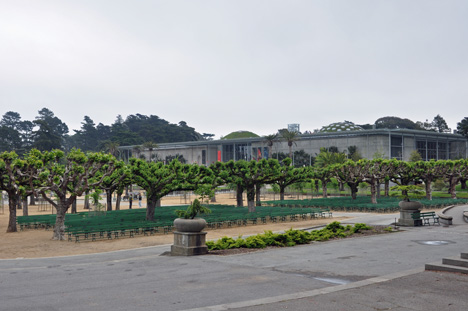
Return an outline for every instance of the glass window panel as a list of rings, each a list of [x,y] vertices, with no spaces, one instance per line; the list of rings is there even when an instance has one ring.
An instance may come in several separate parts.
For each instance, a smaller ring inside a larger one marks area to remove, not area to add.
[[[403,138],[398,136],[392,136],[391,139],[391,146],[401,146],[403,141]]]
[[[402,159],[402,148],[400,147],[391,147],[391,158]]]

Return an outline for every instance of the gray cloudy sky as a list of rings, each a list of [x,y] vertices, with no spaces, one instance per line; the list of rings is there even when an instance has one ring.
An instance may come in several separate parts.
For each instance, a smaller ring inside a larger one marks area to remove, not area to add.
[[[183,120],[200,132],[214,133],[218,137],[236,130],[250,130],[260,135],[270,134],[290,123],[300,123],[302,131],[316,129],[333,122],[348,120],[359,124],[370,123],[383,116],[397,116],[419,121],[430,120],[439,113],[453,129],[468,113],[468,0],[442,0],[341,0],[283,0],[189,1],[51,0],[0,0],[0,114],[10,111],[19,112],[24,119],[33,120],[41,108],[48,107],[73,130],[79,128],[84,116],[88,115],[97,123],[112,124],[119,113],[124,117],[130,114],[156,115],[174,124]]]

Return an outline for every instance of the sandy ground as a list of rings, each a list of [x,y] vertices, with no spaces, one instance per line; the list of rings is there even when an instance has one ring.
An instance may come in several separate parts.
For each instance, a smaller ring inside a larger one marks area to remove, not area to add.
[[[6,233],[9,215],[8,206],[4,206],[4,214],[0,214],[0,259],[31,258],[63,256],[105,252],[169,244],[173,244],[173,234],[161,234],[150,236],[137,236],[133,238],[123,238],[119,239],[83,242],[78,243],[65,241],[56,241],[52,240],[52,231],[42,229],[36,230],[32,229],[21,231],[14,233]],[[266,230],[279,231],[295,228],[295,229],[306,228],[328,223],[332,221],[339,221],[345,218],[328,218],[322,219],[301,221],[286,223],[271,223],[229,228],[215,229],[208,229],[207,240],[217,239],[225,236],[236,237],[240,235],[249,235],[262,233]],[[194,198],[169,197],[163,199],[162,205],[175,205],[187,203],[187,198],[189,200]],[[235,199],[229,194],[217,195],[217,203],[235,205]],[[41,212],[37,206],[29,206],[29,215],[46,214],[51,212],[51,210]],[[128,202],[123,202],[121,209],[128,209]],[[138,202],[134,201],[133,208],[138,208]],[[82,207],[78,203],[78,212]],[[18,215],[22,215],[22,211],[18,210]],[[143,202],[144,207],[147,202]]]

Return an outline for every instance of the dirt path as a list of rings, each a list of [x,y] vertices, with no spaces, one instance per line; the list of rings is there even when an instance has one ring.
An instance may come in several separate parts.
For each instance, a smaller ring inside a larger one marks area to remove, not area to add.
[[[31,258],[63,256],[104,252],[160,245],[173,244],[173,234],[162,234],[150,236],[137,236],[133,238],[127,238],[78,243],[65,241],[56,241],[52,240],[52,231],[30,229],[13,233],[5,233],[8,222],[8,206],[4,206],[4,214],[0,214],[0,259]],[[207,240],[217,239],[226,236],[236,237],[240,235],[249,235],[262,233],[266,230],[279,231],[286,230],[292,228],[307,228],[331,222],[337,220],[339,221],[345,218],[329,218],[323,219],[310,220],[287,223],[271,223],[238,227],[207,230]],[[235,199],[228,194],[217,195],[217,204],[235,204]],[[178,197],[169,197],[162,200],[162,205],[172,205],[183,204],[185,199]],[[39,211],[37,206],[29,206],[29,215],[46,214],[50,213],[50,210],[46,212]],[[128,208],[128,202],[123,202],[122,210]],[[133,207],[138,207],[138,202],[134,202]],[[82,206],[78,205],[78,210],[82,211]],[[18,215],[22,215],[22,211],[18,210]],[[144,207],[147,202],[143,202]]]

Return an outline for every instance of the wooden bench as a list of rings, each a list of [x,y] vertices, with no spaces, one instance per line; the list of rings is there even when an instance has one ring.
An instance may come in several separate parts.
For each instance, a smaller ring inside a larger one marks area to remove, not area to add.
[[[419,213],[412,213],[411,216],[414,221],[415,219],[415,226],[420,225],[431,225],[429,220],[432,220],[432,224],[434,225],[436,224],[440,225],[439,217],[437,216],[435,212],[421,212]]]

